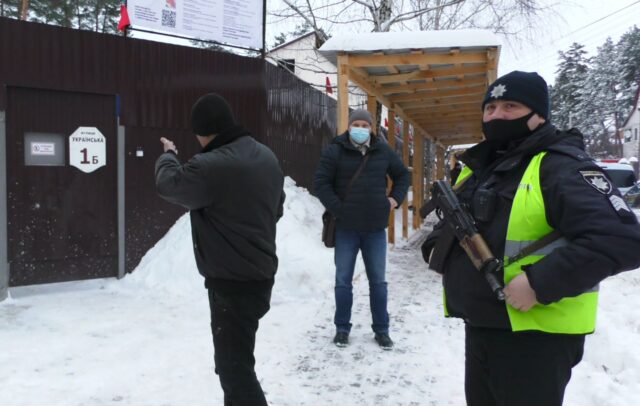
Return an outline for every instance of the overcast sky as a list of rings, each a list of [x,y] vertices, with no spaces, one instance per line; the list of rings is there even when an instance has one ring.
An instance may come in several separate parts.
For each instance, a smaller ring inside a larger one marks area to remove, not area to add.
[[[624,32],[628,31],[635,24],[640,25],[640,0],[582,0],[578,2],[560,2],[564,5],[555,8],[559,15],[556,19],[557,23],[547,25],[548,30],[539,36],[534,43],[524,43],[513,46],[505,45],[502,49],[499,67],[499,74],[504,74],[513,70],[538,71],[548,82],[553,83],[556,68],[558,61],[558,50],[566,51],[572,43],[577,42],[583,44],[589,52],[588,56],[593,56],[597,51],[597,47],[601,46],[609,35],[616,42]]]
[[[635,24],[640,25],[640,0],[582,0],[558,1],[553,15],[543,16],[535,38],[529,41],[523,40],[517,43],[504,41],[500,57],[499,72],[500,76],[513,70],[537,71],[552,85],[558,60],[558,50],[566,51],[573,42],[578,42],[586,46],[590,56],[596,55],[597,47],[602,45],[609,35],[615,41]],[[272,23],[278,19],[270,15],[267,17],[266,38],[267,49],[272,47],[275,36],[282,32],[291,32],[301,20]],[[156,36],[135,31],[134,36],[138,38],[147,38],[171,43],[188,44],[187,41],[165,36]],[[267,0],[267,12],[279,9],[281,4],[280,0]],[[329,34],[337,34],[339,29],[335,27]],[[348,33],[344,28],[339,30],[339,34]]]
[[[555,1],[559,4],[553,7],[555,13],[542,16],[536,36],[530,41],[522,40],[518,43],[503,41],[498,74],[504,74],[513,70],[538,71],[548,82],[553,83],[558,57],[558,51],[567,49],[574,41],[584,44],[591,55],[595,54],[598,46],[602,45],[609,35],[615,41],[635,24],[640,25],[640,0],[573,0],[571,1]],[[270,15],[268,19],[267,34],[267,48],[271,47],[275,36],[281,32],[291,31],[299,21],[289,23],[288,21],[274,23],[277,19]],[[280,0],[268,0],[267,5],[268,13],[279,9]],[[335,25],[329,34],[347,34],[346,29]],[[554,0],[547,1],[542,2],[548,4]]]

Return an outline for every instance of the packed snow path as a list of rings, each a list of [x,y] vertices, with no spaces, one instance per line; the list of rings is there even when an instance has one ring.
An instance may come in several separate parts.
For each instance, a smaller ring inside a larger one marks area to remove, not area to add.
[[[188,216],[183,216],[161,241],[146,254],[135,272],[122,280],[106,279],[10,289],[11,297],[0,305],[0,405],[40,406],[44,404],[55,406],[183,406],[220,405],[224,402],[218,380],[214,373],[208,302],[202,279],[197,273],[193,257]],[[407,244],[390,248],[388,256],[389,309],[394,350],[382,351],[373,340],[368,297],[368,285],[361,259],[357,262],[354,284],[353,327],[348,348],[334,347],[333,252],[320,244],[320,215],[323,211],[317,200],[288,180],[285,215],[278,225],[278,252],[280,264],[273,293],[271,310],[261,321],[256,348],[256,369],[271,406],[377,405],[463,406],[464,329],[460,320],[443,318],[440,276],[426,269],[417,247]],[[597,333],[588,337],[584,361],[575,369],[565,397],[565,406],[615,406],[640,404],[640,293],[640,273],[637,269],[609,279],[602,284]]]

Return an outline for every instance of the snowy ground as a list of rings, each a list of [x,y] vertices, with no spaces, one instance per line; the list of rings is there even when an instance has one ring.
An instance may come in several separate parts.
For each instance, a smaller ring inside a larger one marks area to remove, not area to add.
[[[96,280],[10,289],[11,298],[0,304],[0,405],[222,405],[222,393],[212,367],[213,361],[207,297],[192,257],[188,217],[183,217],[155,247],[148,252],[135,272],[122,280]],[[341,350],[332,345],[333,279],[332,251],[322,247],[319,239],[321,207],[317,201],[288,180],[285,216],[279,224],[278,247],[281,264],[273,294],[272,309],[261,322],[256,349],[257,371],[271,405],[463,405],[463,329],[460,321],[443,319],[439,276],[425,268],[418,251],[409,244],[400,244],[389,251],[389,309],[396,348],[389,352],[381,351],[373,341],[368,304],[367,280],[360,262],[356,271],[354,308],[351,346]],[[640,275],[636,270],[609,279],[602,284],[597,333],[588,337],[584,361],[576,368],[567,391],[565,406],[611,406],[640,404],[640,322],[638,318]]]

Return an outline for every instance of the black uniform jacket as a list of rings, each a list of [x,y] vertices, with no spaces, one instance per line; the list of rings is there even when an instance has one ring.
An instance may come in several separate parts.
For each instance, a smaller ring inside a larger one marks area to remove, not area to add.
[[[275,241],[277,220],[281,217],[284,198],[283,175],[277,159],[271,150],[251,137],[246,131],[236,127],[232,131],[218,135],[202,151],[183,165],[172,152],[161,154],[156,163],[156,184],[159,195],[167,201],[180,205],[190,210],[193,244],[198,271],[209,280],[258,281],[272,279],[276,272],[278,263]]]
[[[337,219],[337,227],[344,229],[367,232],[383,230],[387,227],[390,208],[388,196],[394,198],[399,207],[405,197],[410,181],[409,173],[398,155],[383,141],[372,135],[370,147],[367,153],[369,157],[363,170],[345,198],[345,193],[348,185],[364,157],[350,142],[348,131],[333,140],[323,153],[315,173],[313,190],[322,203]],[[388,195],[387,194],[387,174],[392,179],[393,185]]]
[[[625,205],[621,207],[618,190],[606,181],[601,169],[585,154],[582,135],[576,130],[561,132],[550,124],[545,124],[517,145],[512,145],[504,152],[498,151],[486,141],[468,150],[460,159],[475,172],[458,192],[459,199],[473,211],[480,211],[479,191],[486,190],[495,192],[495,201],[488,217],[481,221],[476,218],[478,228],[497,258],[503,259],[508,221],[514,196],[520,180],[531,158],[541,151],[548,151],[541,164],[540,179],[545,205],[547,222],[568,241],[568,245],[558,248],[538,262],[527,268],[526,273],[540,303],[547,304],[591,290],[603,279],[622,271],[640,267],[640,227],[634,213]],[[456,242],[443,249],[448,250],[443,267],[443,278],[447,308],[451,316],[459,317],[475,327],[511,329],[504,303],[498,302],[481,274],[474,267],[464,252]]]

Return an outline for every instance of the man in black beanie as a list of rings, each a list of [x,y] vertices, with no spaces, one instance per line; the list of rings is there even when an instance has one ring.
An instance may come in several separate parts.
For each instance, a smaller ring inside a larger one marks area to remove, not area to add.
[[[259,319],[269,311],[271,293],[278,262],[275,243],[276,223],[282,215],[284,198],[283,175],[276,157],[270,149],[254,140],[244,128],[236,123],[227,101],[217,94],[207,94],[199,99],[192,108],[191,119],[192,129],[203,150],[185,163],[180,163],[174,143],[166,138],[160,138],[165,151],[156,162],[156,185],[158,194],[167,201],[184,207],[190,211],[194,253],[199,272],[204,277],[210,303],[215,367],[223,389],[225,405],[267,405],[266,400],[255,373],[254,346]]]
[[[585,152],[582,134],[577,129],[557,130],[549,121],[549,97],[546,83],[538,74],[516,71],[499,78],[489,86],[482,104],[482,127],[486,140],[469,149],[458,158],[466,165],[458,177],[456,194],[474,217],[477,227],[496,257],[502,259],[504,264],[495,277],[504,284],[505,301],[498,300],[481,273],[477,271],[444,221],[437,224],[423,247],[423,256],[443,277],[446,315],[463,319],[465,323],[465,392],[468,406],[558,406],[562,404],[565,388],[570,379],[572,369],[582,358],[585,339],[595,328],[599,282],[615,273],[640,267],[640,227],[636,218],[609,179]]]

